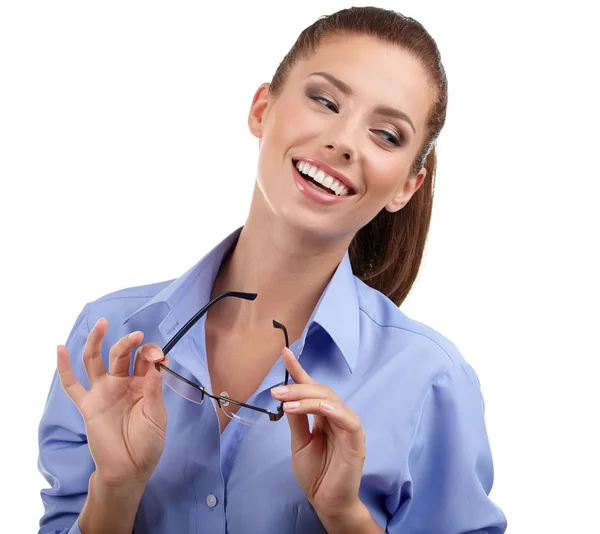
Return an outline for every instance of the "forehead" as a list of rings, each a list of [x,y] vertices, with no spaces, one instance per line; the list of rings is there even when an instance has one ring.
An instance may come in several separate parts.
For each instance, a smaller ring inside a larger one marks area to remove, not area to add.
[[[418,132],[422,131],[434,96],[434,89],[429,85],[427,73],[418,60],[397,45],[384,42],[374,37],[363,35],[342,35],[325,38],[317,48],[314,54],[299,62],[289,75],[297,82],[302,81],[313,72],[324,71],[335,76],[350,86],[354,93],[353,97],[356,101],[375,106],[386,105],[395,107],[409,114],[414,122]]]

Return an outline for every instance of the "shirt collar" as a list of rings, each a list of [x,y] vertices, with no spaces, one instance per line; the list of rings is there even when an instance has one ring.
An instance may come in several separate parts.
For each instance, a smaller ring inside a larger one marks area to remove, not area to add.
[[[353,372],[358,354],[359,342],[359,307],[357,290],[348,251],[346,251],[342,260],[320,298],[298,344],[303,347],[308,334],[316,324],[325,330],[339,349],[351,372]],[[166,303],[170,311],[161,325],[161,330],[167,339],[174,333],[174,326],[169,327],[170,322],[179,327],[198,310],[208,302],[213,284],[221,264],[226,254],[237,241],[242,228],[240,227],[228,236],[192,267],[181,276],[170,283],[126,318],[124,324],[144,310],[158,303]],[[173,318],[167,321],[169,315]]]
[[[167,304],[170,310],[176,309],[183,297],[187,295],[190,289],[194,286],[198,297],[198,301],[202,303],[198,309],[208,302],[211,288],[219,268],[226,254],[238,238],[241,231],[241,226],[228,236],[192,267],[178,278],[174,280],[132,313],[123,321],[123,325],[136,315],[155,304],[163,302]]]
[[[347,250],[321,297],[308,324],[309,329],[312,322],[319,324],[329,335],[341,352],[351,372],[353,372],[358,354],[359,342],[359,307],[357,290],[348,251]]]

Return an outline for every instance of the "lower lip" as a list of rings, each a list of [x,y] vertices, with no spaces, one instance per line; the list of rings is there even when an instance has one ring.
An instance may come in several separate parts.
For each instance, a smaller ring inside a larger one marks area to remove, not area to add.
[[[297,188],[309,198],[319,203],[329,205],[341,203],[351,197],[352,195],[339,196],[322,191],[313,186],[300,175],[294,163],[292,163],[294,180]]]

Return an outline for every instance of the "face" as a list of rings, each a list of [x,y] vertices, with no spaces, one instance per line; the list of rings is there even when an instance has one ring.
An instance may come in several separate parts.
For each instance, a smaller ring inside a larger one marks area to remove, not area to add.
[[[412,165],[425,138],[425,123],[435,95],[428,85],[426,73],[419,62],[400,48],[367,36],[345,36],[325,39],[311,57],[294,65],[277,96],[269,95],[269,84],[262,85],[255,94],[249,117],[250,130],[260,141],[256,192],[252,209],[264,209],[278,221],[317,238],[350,240],[356,232],[384,209],[394,213],[402,208],[421,185],[426,173],[424,168],[411,176]]]

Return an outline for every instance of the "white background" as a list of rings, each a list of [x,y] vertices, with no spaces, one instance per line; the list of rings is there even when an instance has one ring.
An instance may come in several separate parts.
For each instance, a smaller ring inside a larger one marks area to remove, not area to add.
[[[320,16],[353,4],[341,1],[297,2],[35,2],[22,0],[0,2],[0,188],[2,381],[0,389],[2,412],[0,507],[2,533],[33,533],[43,510],[38,491],[46,484],[37,470],[37,427],[55,365],[55,345],[64,342],[83,304],[115,289],[176,278],[245,219],[255,176],[257,141],[246,129],[247,112],[255,89],[270,77],[300,31]],[[598,39],[591,12],[578,2],[442,2],[420,1],[378,1],[378,6],[394,8],[421,21],[438,42],[450,82],[449,118],[440,140],[440,159],[432,226],[422,273],[402,309],[452,339],[479,373],[486,402],[488,429],[497,472],[491,497],[505,510],[511,533],[598,533],[599,459],[597,378],[599,349],[593,334],[599,332],[598,186]]]

